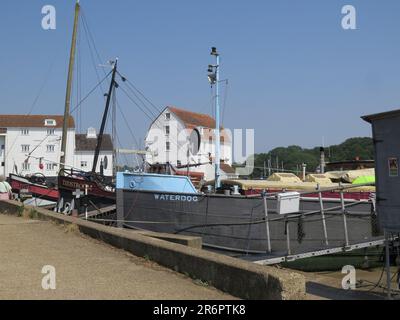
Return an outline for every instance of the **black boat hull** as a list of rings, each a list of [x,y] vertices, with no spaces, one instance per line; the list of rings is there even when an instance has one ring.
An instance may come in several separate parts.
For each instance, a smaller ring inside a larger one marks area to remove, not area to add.
[[[119,226],[161,232],[197,236],[202,237],[204,246],[225,250],[248,253],[265,253],[267,249],[267,232],[263,199],[259,197],[255,198],[239,196],[228,196],[197,194],[185,194],[141,191],[117,189],[117,214]],[[291,253],[301,252],[320,249],[326,246],[321,213],[287,220],[276,212],[277,206],[277,200],[268,200],[268,212],[271,244],[273,252],[287,252],[288,248],[285,223],[289,223],[290,245]],[[359,202],[350,208],[346,218],[350,243],[357,243],[372,239],[378,235],[376,216],[373,212],[371,203],[363,201]],[[344,218],[340,208],[340,202],[333,200],[329,201],[324,200],[324,209],[339,207],[335,211],[325,213],[329,246],[345,246]],[[300,207],[302,211],[316,211],[320,209],[319,199],[302,199]]]

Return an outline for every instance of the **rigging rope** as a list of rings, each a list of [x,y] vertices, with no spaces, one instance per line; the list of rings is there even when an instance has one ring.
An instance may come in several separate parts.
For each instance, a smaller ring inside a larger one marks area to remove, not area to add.
[[[155,104],[151,102],[151,100],[146,97],[130,80],[122,75],[118,72],[117,72],[120,76],[124,83],[126,81],[127,83],[131,85],[131,87],[135,90],[157,111],[157,113],[161,113],[162,110],[158,108]]]
[[[87,100],[90,95],[108,78],[112,72],[111,70],[99,83],[97,83],[95,87],[91,90],[90,91],[72,110],[71,113],[75,112],[82,104],[85,100]]]
[[[59,54],[60,53],[56,53],[50,65],[50,66],[45,75],[44,80],[41,85],[39,91],[34,100],[31,106],[27,115],[31,115],[42,93],[49,79],[50,75],[52,71],[56,60]]]

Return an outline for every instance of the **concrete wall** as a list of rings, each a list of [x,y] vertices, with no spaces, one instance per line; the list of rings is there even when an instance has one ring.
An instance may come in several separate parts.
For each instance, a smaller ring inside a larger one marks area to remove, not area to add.
[[[64,216],[44,209],[35,209],[31,207],[25,207],[18,202],[10,201],[0,201],[0,214],[26,215],[37,219],[56,222],[64,225],[75,224],[81,232],[92,237],[141,257],[147,257],[161,265],[165,266],[183,274],[187,274],[194,278],[199,279],[225,292],[243,299],[282,300],[305,299],[305,277],[294,272],[263,266],[198,249],[177,244],[154,238],[150,236],[128,230],[109,227],[71,217]]]

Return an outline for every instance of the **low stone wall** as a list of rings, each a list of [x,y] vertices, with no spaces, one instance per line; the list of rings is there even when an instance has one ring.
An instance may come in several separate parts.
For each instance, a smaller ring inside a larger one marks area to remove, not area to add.
[[[62,215],[44,209],[29,207],[25,207],[20,203],[13,201],[0,201],[0,213],[16,215],[42,220],[50,221],[67,226],[71,224],[76,225],[80,232],[141,257],[146,257],[159,264],[207,283],[212,286],[237,297],[245,299],[282,300],[305,299],[305,280],[304,276],[294,272],[259,265],[222,255],[202,250],[195,247],[197,245],[189,246],[173,243],[152,237],[148,234],[105,226],[72,217]]]

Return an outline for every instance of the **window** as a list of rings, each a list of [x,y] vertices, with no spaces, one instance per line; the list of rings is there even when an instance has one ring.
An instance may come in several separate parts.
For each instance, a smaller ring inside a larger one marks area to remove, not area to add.
[[[51,163],[47,163],[46,166],[46,170],[49,171],[54,171],[57,165],[58,164]]]
[[[25,153],[28,152],[29,152],[30,148],[30,145],[22,145],[21,147],[21,151]]]
[[[88,165],[87,161],[81,161],[81,168],[87,168],[88,166]]]
[[[166,142],[166,151],[170,151],[170,142]]]
[[[171,114],[170,113],[166,113],[165,116],[166,120],[170,120],[171,118]]]
[[[55,146],[53,145],[47,145],[47,152],[51,153],[55,151]]]
[[[51,136],[55,134],[55,129],[47,129],[47,135]]]
[[[170,126],[165,126],[165,131],[166,135],[169,135],[170,133]]]
[[[56,126],[56,121],[52,119],[46,119],[45,122],[45,126]]]
[[[23,162],[22,165],[22,169],[26,171],[29,170],[30,170],[30,163],[26,162]]]
[[[397,177],[399,176],[398,159],[394,157],[388,159],[389,171],[389,176],[392,177]]]
[[[29,130],[27,129],[22,129],[21,132],[21,134],[25,136],[29,135]]]

